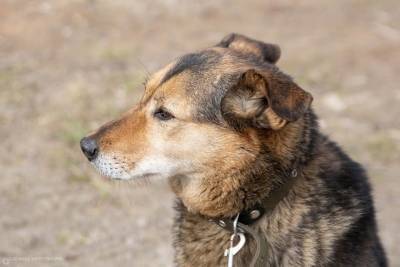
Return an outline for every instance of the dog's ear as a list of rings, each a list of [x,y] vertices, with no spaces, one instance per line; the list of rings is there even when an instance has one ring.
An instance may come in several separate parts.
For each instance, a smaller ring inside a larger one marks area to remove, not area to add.
[[[278,45],[266,43],[252,39],[242,35],[234,33],[231,33],[223,38],[216,46],[221,47],[229,48],[237,51],[244,54],[252,55],[256,57],[273,64],[277,62],[280,57],[281,53],[280,47]]]
[[[221,105],[222,114],[228,122],[239,123],[243,122],[247,123],[249,122],[258,127],[276,130],[280,129],[289,122],[295,121],[303,115],[309,108],[313,99],[311,95],[293,82],[291,78],[278,71],[262,73],[252,69],[245,72],[240,75],[236,84],[228,90],[222,100]]]

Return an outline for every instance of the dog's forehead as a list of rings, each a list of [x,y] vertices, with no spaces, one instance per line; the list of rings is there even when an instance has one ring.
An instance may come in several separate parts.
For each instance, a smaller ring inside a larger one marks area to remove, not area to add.
[[[148,82],[146,86],[149,90],[145,93],[149,95],[153,94],[156,89],[160,87],[167,82],[172,79],[186,79],[186,83],[189,85],[194,83],[200,79],[209,77],[213,72],[211,71],[216,68],[221,61],[224,55],[222,53],[212,50],[207,50],[199,52],[187,54],[179,58],[166,66],[152,75]]]
[[[168,96],[176,96],[185,97],[185,101],[193,104],[195,110],[209,108],[211,104],[218,105],[220,99],[237,78],[240,71],[249,67],[249,62],[239,56],[229,49],[219,48],[213,48],[197,52],[184,55],[152,75],[146,86],[146,91],[142,101],[145,102],[161,93],[165,96],[166,101],[168,101]]]

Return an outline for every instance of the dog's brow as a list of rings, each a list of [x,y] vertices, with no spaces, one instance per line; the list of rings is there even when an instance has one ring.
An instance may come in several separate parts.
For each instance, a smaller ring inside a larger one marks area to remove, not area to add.
[[[140,102],[140,103],[144,104],[148,102],[154,94],[156,90],[155,89],[157,88],[147,88],[144,93]]]
[[[211,50],[207,50],[199,53],[193,53],[185,55],[178,59],[177,63],[167,72],[161,81],[159,85],[160,85],[172,78],[173,76],[177,75],[187,69],[194,71],[200,71],[208,68],[212,65],[216,63],[220,60],[221,56],[218,52]]]
[[[164,102],[165,98],[164,94],[161,94],[161,95],[154,97],[154,99],[157,103]]]

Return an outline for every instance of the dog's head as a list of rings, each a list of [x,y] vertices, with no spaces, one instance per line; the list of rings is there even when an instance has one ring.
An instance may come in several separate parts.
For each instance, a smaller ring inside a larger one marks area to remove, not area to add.
[[[271,170],[264,179],[263,186],[271,185],[274,170],[279,162],[283,162],[288,150],[293,149],[297,139],[296,131],[301,129],[295,125],[308,110],[312,99],[311,95],[294,83],[290,77],[280,72],[274,64],[279,58],[280,50],[278,46],[261,42],[232,33],[215,46],[199,52],[185,55],[154,74],[147,83],[144,94],[139,103],[120,118],[106,124],[94,133],[82,139],[81,146],[86,156],[103,175],[118,179],[139,179],[145,177],[159,177],[169,180],[173,190],[189,209],[211,216],[218,216],[227,212],[232,214],[243,207],[243,200],[253,190],[242,188],[255,182],[257,172]],[[264,158],[260,161],[261,154]]]

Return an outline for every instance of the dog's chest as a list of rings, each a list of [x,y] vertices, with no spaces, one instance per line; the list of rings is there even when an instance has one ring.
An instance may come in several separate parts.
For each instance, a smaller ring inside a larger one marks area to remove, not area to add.
[[[225,230],[201,216],[189,213],[178,208],[178,216],[175,222],[174,228],[175,240],[174,244],[176,253],[175,258],[176,266],[183,267],[193,266],[218,267],[222,267],[227,266],[227,257],[224,256],[224,252],[229,246],[231,233]],[[258,222],[258,226],[263,228],[258,232],[266,237],[266,244],[261,252],[266,254],[266,262],[265,266],[313,266],[304,263],[317,262],[318,247],[316,244],[315,249],[311,249],[309,245],[313,243],[317,244],[317,240],[314,240],[318,235],[314,233],[311,237],[304,236],[301,231],[297,231],[287,223],[286,227],[280,226],[273,222],[277,220],[268,220],[262,219],[263,221]],[[246,244],[234,257],[235,267],[248,267],[254,256],[256,249],[256,243],[251,236],[246,235]],[[305,252],[301,244],[305,244],[308,248]],[[288,217],[293,219],[293,215]]]
[[[224,256],[224,251],[229,245],[230,233],[203,219],[197,220],[191,216],[187,216],[177,221],[175,227],[176,241],[175,245],[176,253],[176,262],[178,266],[227,266],[227,260]]]
[[[175,222],[176,240],[175,245],[176,255],[175,259],[177,266],[211,266],[227,266],[227,257],[224,256],[224,252],[229,246],[229,242],[231,233],[221,228],[215,224],[203,218],[191,214],[187,214]],[[235,266],[239,266],[243,267],[248,266],[251,261],[255,251],[255,242],[248,236],[244,247],[235,256]],[[280,262],[285,261],[288,255],[283,251],[268,245],[268,266],[281,266]]]

